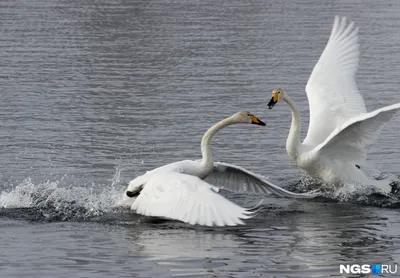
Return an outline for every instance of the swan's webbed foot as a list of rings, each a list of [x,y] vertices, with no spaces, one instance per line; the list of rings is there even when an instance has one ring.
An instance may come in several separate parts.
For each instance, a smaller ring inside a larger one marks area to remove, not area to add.
[[[400,189],[400,184],[397,182],[394,181],[389,184],[391,187],[391,192],[392,194],[396,194],[399,193]]]

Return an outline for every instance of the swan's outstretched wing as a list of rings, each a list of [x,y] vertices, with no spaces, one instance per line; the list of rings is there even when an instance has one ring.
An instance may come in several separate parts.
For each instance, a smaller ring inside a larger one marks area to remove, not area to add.
[[[357,116],[348,121],[343,127],[338,128],[322,143],[314,149],[321,155],[325,155],[331,159],[339,159],[342,161],[354,162],[355,164],[364,162],[366,154],[365,146],[372,143],[376,140],[383,125],[393,117],[400,110],[400,103],[381,108],[369,113],[365,113]]]
[[[364,101],[358,90],[355,79],[355,75],[358,67],[359,59],[358,28],[354,27],[354,21],[347,25],[346,18],[336,16],[334,22],[330,37],[326,46],[322,54],[314,68],[306,86],[307,97],[309,102],[310,117],[308,133],[304,141],[306,145],[316,146],[324,141],[335,128],[339,126],[352,117],[366,112]]]
[[[143,215],[161,217],[178,220],[188,223],[209,226],[234,226],[240,224],[244,224],[242,219],[247,219],[252,217],[261,203],[256,207],[252,209],[246,209],[230,201],[217,193],[218,189],[197,177],[179,173],[171,172],[166,173],[160,173],[151,178],[146,184],[140,194],[130,208]]]
[[[204,180],[215,186],[221,188],[234,192],[256,194],[268,194],[273,193],[281,197],[294,198],[313,198],[320,195],[316,192],[302,193],[293,193],[271,183],[264,177],[238,166],[230,164],[218,162],[214,162],[213,171]]]

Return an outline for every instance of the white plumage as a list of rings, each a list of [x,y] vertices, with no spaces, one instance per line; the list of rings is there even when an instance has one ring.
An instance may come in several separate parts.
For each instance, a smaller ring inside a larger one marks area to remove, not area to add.
[[[391,182],[386,180],[382,181],[370,180],[356,165],[362,164],[366,158],[366,146],[372,143],[376,140],[383,125],[393,117],[400,108],[400,103],[395,104],[378,109],[372,112],[367,113],[364,101],[356,85],[355,76],[358,67],[359,59],[358,28],[354,27],[354,22],[347,24],[346,18],[336,16],[334,22],[331,34],[327,44],[319,60],[314,68],[306,86],[306,91],[309,103],[310,115],[308,133],[302,144],[300,140],[300,116],[297,106],[284,90],[276,87],[272,93],[272,99],[268,105],[270,110],[278,100],[284,100],[292,110],[292,124],[286,144],[287,151],[291,159],[300,167],[312,176],[329,183],[340,183],[344,181],[356,182],[368,185],[374,185],[385,193],[390,193],[392,189]]]
[[[136,178],[130,182],[122,200],[120,204],[128,205],[139,214],[178,220],[192,224],[211,226],[231,226],[243,224],[242,220],[252,217],[259,208],[261,203],[251,209],[246,209],[230,201],[218,194],[219,188],[241,193],[264,194],[273,193],[280,196],[291,198],[312,198],[319,195],[315,192],[299,194],[291,192],[270,183],[260,176],[238,166],[213,161],[210,144],[212,136],[219,130],[228,125],[238,123],[251,123],[261,125],[266,125],[249,112],[242,111],[216,124],[205,133],[201,142],[202,160],[184,160],[165,165],[148,172]]]
[[[177,219],[190,224],[196,224],[210,226],[216,225],[217,226],[244,224],[242,219],[250,218],[254,213],[230,201],[218,194],[218,188],[215,187],[195,176],[171,172],[165,172],[159,175],[154,175],[146,184],[131,208],[140,214],[151,216],[163,217],[173,219]]]
[[[331,34],[327,44],[318,62],[314,67],[306,86],[306,91],[310,109],[310,120],[308,132],[303,144],[316,145],[323,142],[331,133],[336,127],[352,117],[366,112],[366,109],[363,98],[360,94],[355,81],[355,75],[358,67],[359,59],[358,28],[355,27],[353,22],[347,26],[345,17],[340,18],[336,15]]]

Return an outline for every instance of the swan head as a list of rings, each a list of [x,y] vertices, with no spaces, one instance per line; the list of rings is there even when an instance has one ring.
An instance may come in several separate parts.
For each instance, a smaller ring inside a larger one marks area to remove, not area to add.
[[[130,182],[127,188],[124,192],[122,198],[117,201],[115,205],[119,207],[131,207],[143,188],[143,185],[138,184],[135,180],[134,180]]]
[[[134,198],[138,197],[142,190],[145,182],[144,181],[142,178],[142,176],[140,176],[135,179],[131,181],[130,182],[125,192],[125,195],[130,198]]]
[[[255,124],[265,126],[266,124],[257,117],[251,113],[247,111],[240,111],[231,116],[232,123],[238,123]]]
[[[131,207],[132,205],[143,189],[144,185],[147,181],[145,175],[142,175],[129,182],[128,186],[124,192],[124,193],[121,200],[119,201],[117,205],[120,206],[124,206]]]
[[[280,100],[282,100],[286,98],[286,93],[283,89],[279,88],[274,88],[272,91],[272,97],[269,103],[268,104],[268,108],[271,109],[273,108],[276,103]]]

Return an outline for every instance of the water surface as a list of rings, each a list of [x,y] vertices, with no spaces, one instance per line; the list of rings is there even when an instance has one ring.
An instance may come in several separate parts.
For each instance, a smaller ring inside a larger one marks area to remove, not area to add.
[[[266,108],[272,88],[282,86],[299,105],[303,119],[302,137],[307,133],[308,105],[304,88],[310,73],[323,50],[336,14],[347,16],[360,26],[361,60],[357,79],[369,111],[399,101],[399,82],[400,4],[396,1],[328,1],[306,0],[284,1],[118,1],[78,1],[4,0],[0,5],[0,135],[1,139],[0,168],[0,276],[8,277],[340,277],[339,264],[395,263],[399,261],[399,217],[397,209],[363,204],[362,200],[350,202],[318,200],[298,201],[267,197],[260,213],[245,226],[230,228],[200,228],[176,222],[156,222],[123,209],[112,207],[123,191],[123,184],[142,172],[172,161],[200,158],[199,144],[204,131],[214,123],[240,110],[248,110],[267,122],[267,127],[239,125],[223,129],[214,139],[215,159],[239,165],[269,177],[272,182],[292,189],[304,175],[289,160],[284,148],[291,118],[290,110],[280,103],[272,111]],[[366,169],[373,175],[396,177],[400,174],[398,131],[399,118],[385,125],[378,142],[370,147]],[[236,202],[250,207],[258,198],[227,194]]]

